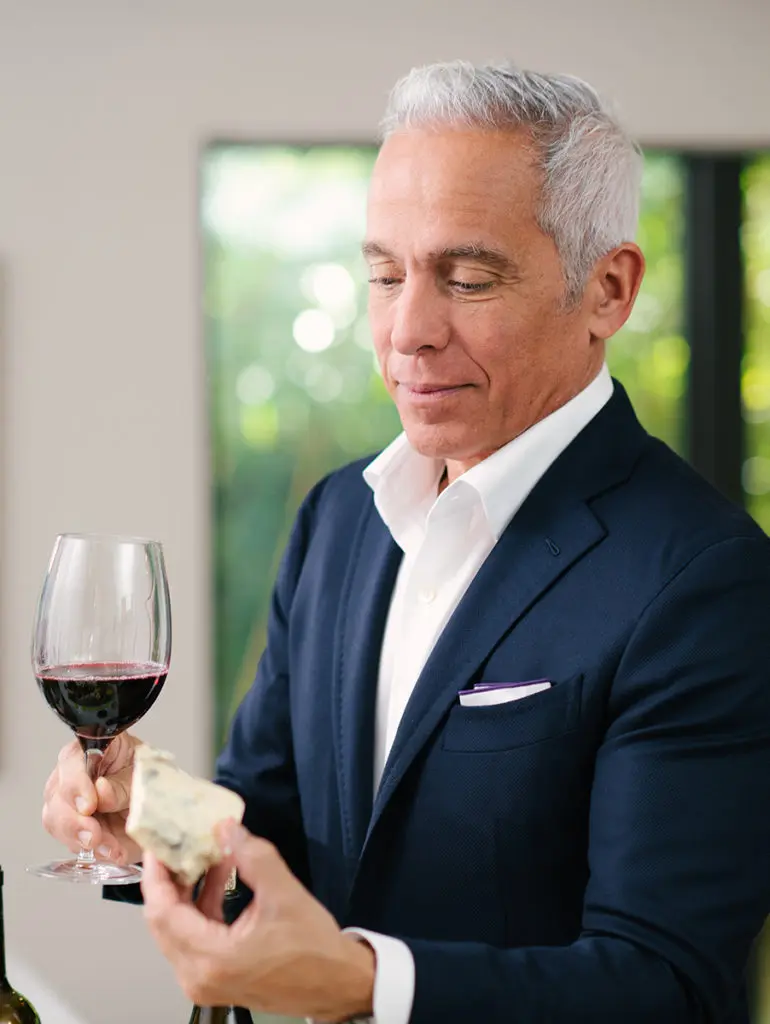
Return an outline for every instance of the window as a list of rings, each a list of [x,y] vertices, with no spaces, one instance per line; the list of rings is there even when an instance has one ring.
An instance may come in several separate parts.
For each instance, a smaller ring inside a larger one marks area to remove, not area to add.
[[[313,484],[332,468],[382,448],[399,432],[399,421],[374,366],[366,316],[366,274],[359,250],[364,229],[365,191],[376,152],[369,147],[222,146],[212,147],[204,157],[202,204],[207,352],[209,368],[214,505],[216,747],[220,746],[232,713],[251,682],[264,642],[270,590],[297,506]],[[647,276],[632,320],[610,344],[609,361],[614,374],[624,383],[645,426],[682,452],[688,350],[683,337],[683,173],[675,156],[649,154],[644,179],[640,240],[649,258]]]
[[[744,343],[741,383],[746,455],[742,474],[747,508],[765,531],[770,533],[770,154],[764,154],[749,162],[744,170],[742,183],[744,202],[742,241],[745,268]],[[758,944],[755,963],[756,1003],[754,1018],[758,1024],[770,1023],[770,920]]]
[[[251,682],[264,642],[270,590],[297,506],[313,484],[331,469],[383,446],[397,433],[399,423],[374,365],[365,310],[367,284],[359,247],[363,236],[366,188],[375,153],[371,148],[216,147],[207,154],[204,167],[203,208],[205,260],[205,304],[210,384],[214,501],[216,745],[220,745],[231,714]]]

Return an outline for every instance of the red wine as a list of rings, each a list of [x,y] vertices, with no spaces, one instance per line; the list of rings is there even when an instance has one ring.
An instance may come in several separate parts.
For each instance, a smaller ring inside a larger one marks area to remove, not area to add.
[[[155,664],[86,663],[47,667],[39,671],[36,677],[44,697],[55,712],[82,740],[90,741],[89,746],[104,746],[117,734],[131,727],[155,702],[166,679],[167,667]]]

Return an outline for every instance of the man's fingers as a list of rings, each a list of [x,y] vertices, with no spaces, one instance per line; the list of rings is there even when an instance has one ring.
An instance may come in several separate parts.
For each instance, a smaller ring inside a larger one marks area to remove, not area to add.
[[[56,794],[44,804],[42,819],[44,828],[56,839],[64,844],[73,852],[77,852],[83,844],[94,850],[103,843],[102,829],[99,821],[92,816],[80,815],[60,794]]]
[[[223,923],[206,918],[191,902],[186,902],[170,874],[151,854],[146,854],[141,885],[144,899],[144,914],[149,930],[160,950],[175,970],[178,981],[189,998],[199,1004],[214,1005],[214,1000],[208,1002],[210,979],[219,977],[232,958],[229,930]]]
[[[173,877],[166,867],[160,863],[153,854],[147,853],[144,859],[141,886],[143,896],[145,917],[152,932],[166,954],[173,960],[172,953],[181,954],[187,949],[189,938],[185,927],[184,912],[191,909],[185,902]],[[178,927],[174,914],[182,911],[183,917],[180,934],[174,935]]]
[[[146,903],[158,909],[171,908],[179,903],[180,897],[171,873],[157,858],[154,854],[149,852],[145,855],[141,886]]]
[[[189,955],[197,953],[214,956],[218,946],[227,941],[228,929],[224,924],[207,919],[189,900],[189,894],[180,891],[171,874],[152,854],[146,853],[144,861],[141,885],[144,900],[144,912],[149,928],[166,956],[174,963]]]
[[[125,832],[125,825],[126,817],[124,813],[113,813],[104,815],[100,814],[96,816],[102,828],[102,832],[104,837],[103,841],[120,854],[113,853],[113,859],[119,860],[123,863],[131,863],[140,862],[144,856],[141,847]]]
[[[122,828],[114,833],[105,816],[125,812],[129,804],[133,753],[138,741],[127,734],[122,734],[109,745],[101,766],[108,777],[98,779],[96,787],[86,772],[85,757],[79,741],[75,740],[63,747],[59,753],[56,767],[49,777],[44,788],[43,825],[50,834],[73,851],[79,850],[81,843],[94,850],[97,857],[130,860],[141,859],[141,852],[136,845],[126,837]]]
[[[125,833],[125,823],[122,815],[80,815],[57,793],[44,805],[42,819],[44,828],[56,839],[67,847],[72,853],[78,852],[82,845],[94,851],[98,860],[114,860],[123,863],[132,863],[142,859],[142,850]]]
[[[130,803],[130,795],[133,772],[133,766],[129,766],[112,775],[100,777],[96,783],[96,792],[98,800],[97,809],[99,813],[113,813],[127,810]]]
[[[270,842],[252,835],[241,825],[230,819],[218,827],[217,836],[224,849],[232,852],[232,858],[240,876],[256,894],[259,889],[263,894],[266,890],[272,895],[276,895],[296,882],[288,867],[274,846]]]
[[[140,847],[126,835],[123,816],[116,814],[102,815],[98,814],[93,817],[99,824],[101,832],[101,840],[95,852],[98,859],[113,860],[122,864],[134,863],[142,860],[143,853]]]
[[[78,813],[86,815],[91,814],[95,810],[97,801],[95,789],[86,772],[85,757],[79,742],[75,740],[60,750],[57,765],[57,773],[58,783],[56,790],[64,801],[77,809]]]
[[[136,747],[141,745],[141,740],[129,733],[121,733],[111,741],[104,754],[101,774],[111,776],[126,767],[133,765]]]
[[[228,858],[208,870],[197,900],[198,909],[207,917],[216,921],[223,921],[223,902],[225,894],[225,887],[232,870],[233,864],[232,858]]]
[[[46,802],[52,798],[58,790],[59,784],[58,766],[50,774],[46,782],[43,795]]]

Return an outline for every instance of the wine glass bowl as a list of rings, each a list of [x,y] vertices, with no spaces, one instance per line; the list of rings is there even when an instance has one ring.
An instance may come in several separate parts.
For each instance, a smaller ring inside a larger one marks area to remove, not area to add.
[[[34,676],[47,703],[78,738],[84,753],[86,769],[93,783],[98,778],[103,755],[114,738],[135,724],[151,707],[160,694],[168,671],[171,648],[171,620],[169,592],[162,548],[157,542],[134,538],[65,533],[57,537],[42,588],[33,633],[32,660]],[[96,860],[92,850],[83,847],[76,858],[27,869],[41,876],[95,884],[125,884],[141,878],[141,867]]]
[[[62,666],[43,667],[36,674],[37,681],[45,699],[61,720],[75,732],[86,750],[93,749],[104,751],[115,736],[132,726],[155,702],[167,675],[167,669],[161,664],[82,663]]]

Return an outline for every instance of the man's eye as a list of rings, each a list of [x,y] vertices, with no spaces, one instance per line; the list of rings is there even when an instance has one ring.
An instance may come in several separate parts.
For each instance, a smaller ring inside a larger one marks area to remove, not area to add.
[[[386,288],[391,287],[397,284],[399,279],[398,278],[383,276],[375,276],[369,278],[369,284]]]
[[[454,280],[449,280],[447,285],[461,292],[467,293],[482,292],[491,289],[494,282],[490,281],[482,282],[466,282]]]

